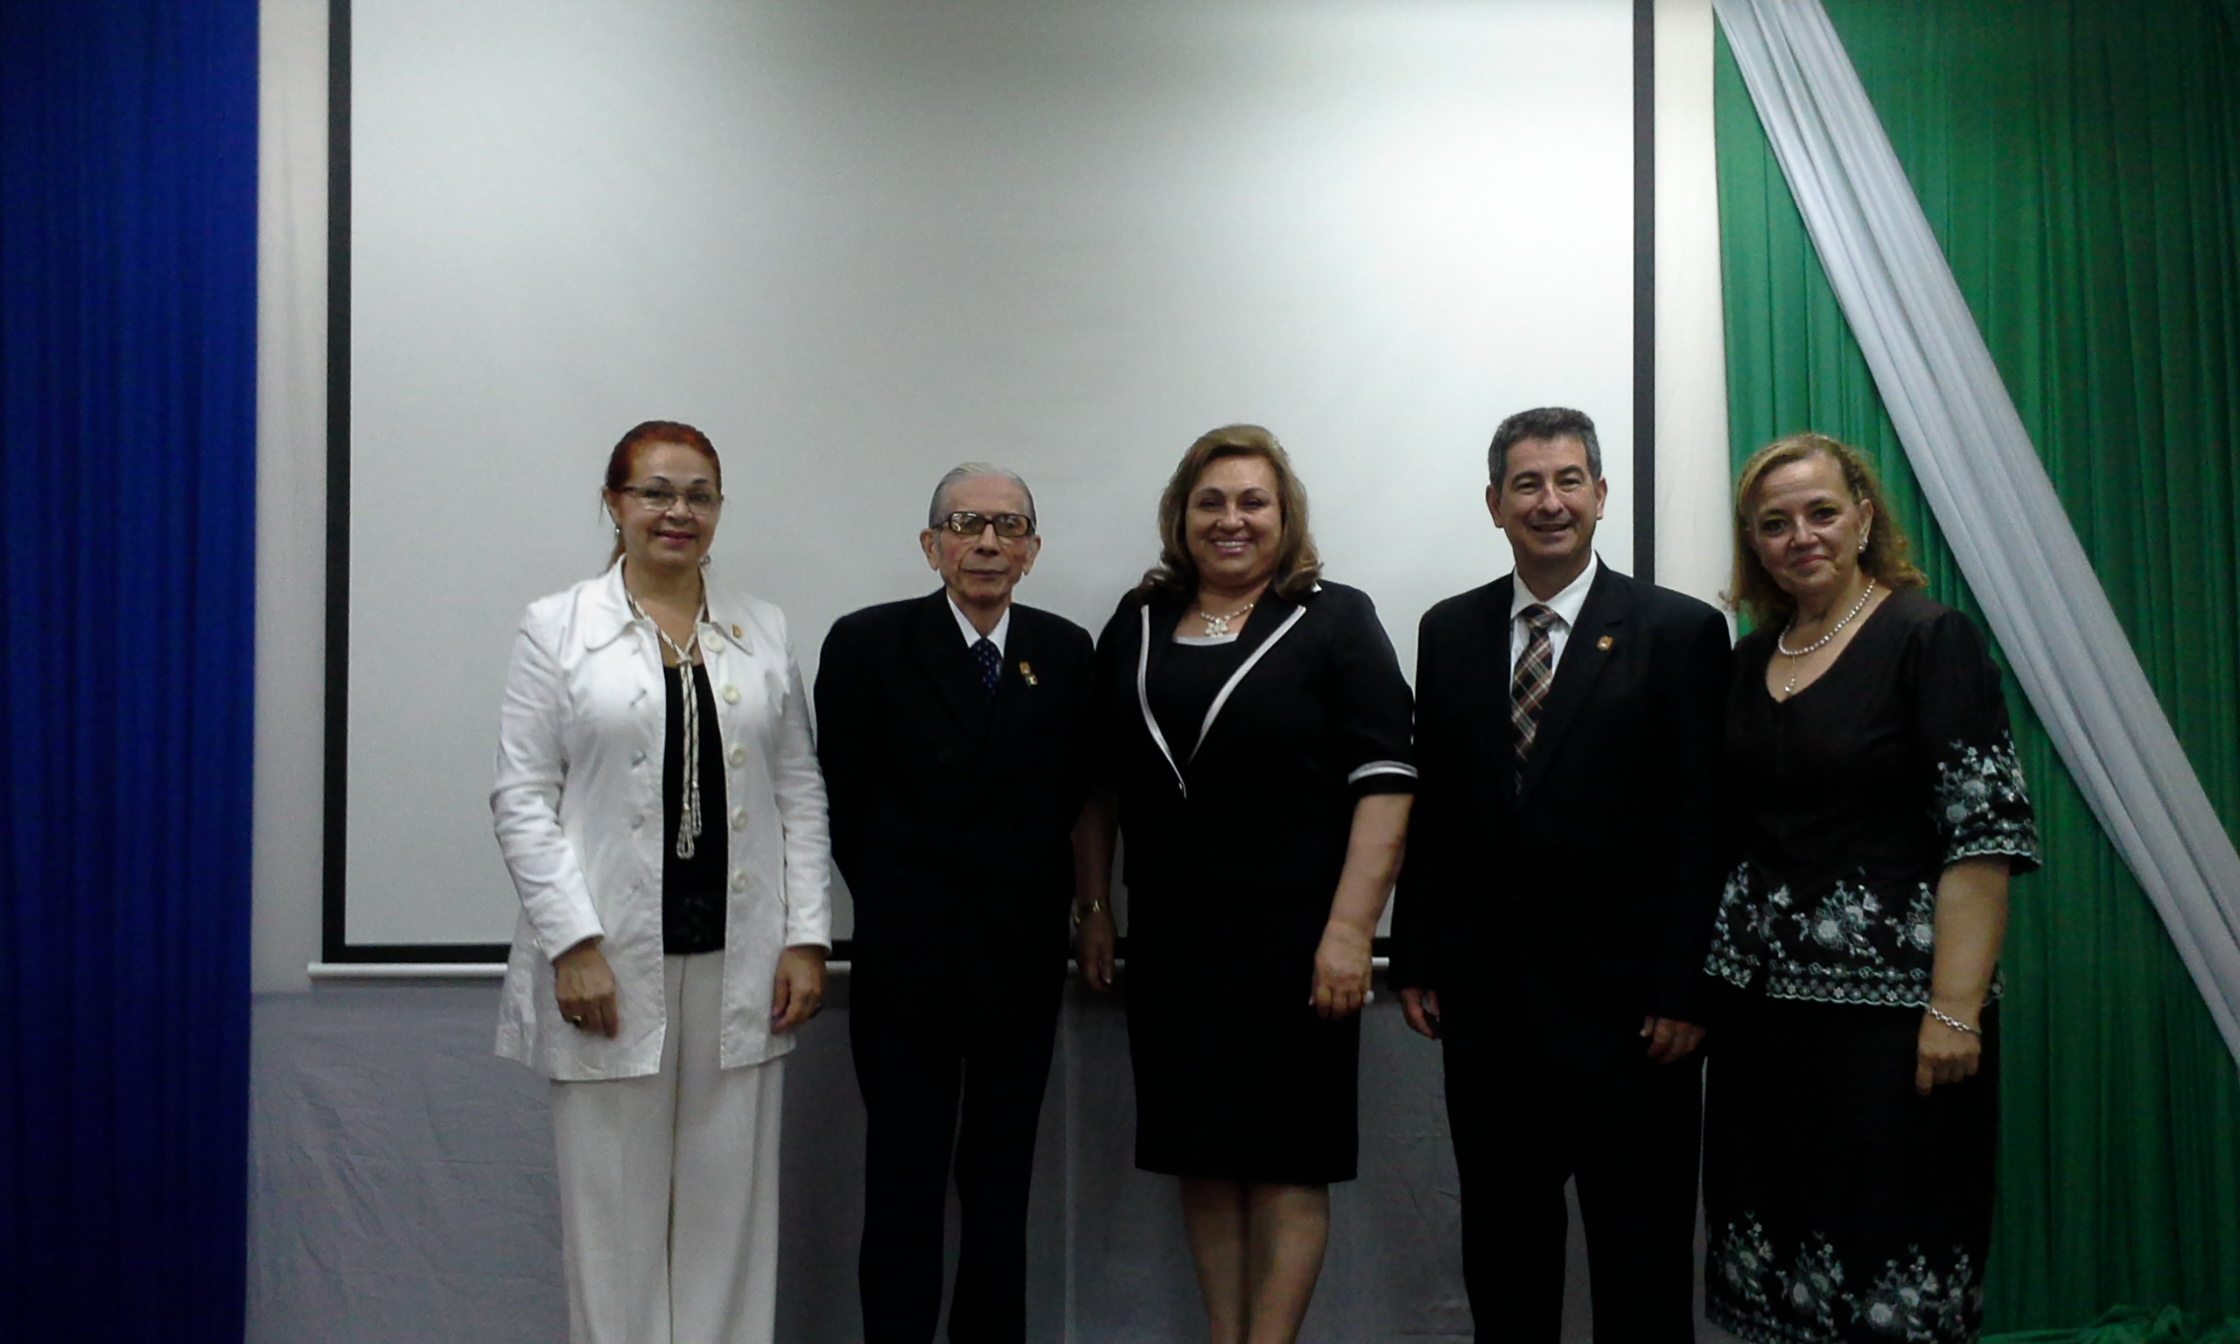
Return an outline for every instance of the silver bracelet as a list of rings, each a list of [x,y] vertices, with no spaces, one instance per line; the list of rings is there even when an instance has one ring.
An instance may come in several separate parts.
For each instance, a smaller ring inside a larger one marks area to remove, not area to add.
[[[1953,1029],[1966,1034],[1980,1036],[1980,1028],[1961,1022],[1930,1005],[1926,1007],[1927,1013],[1936,1020]]]

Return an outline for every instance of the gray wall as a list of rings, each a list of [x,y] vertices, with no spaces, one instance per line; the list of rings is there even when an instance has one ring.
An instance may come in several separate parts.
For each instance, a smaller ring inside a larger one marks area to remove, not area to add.
[[[490,1052],[498,992],[491,984],[384,983],[261,996],[256,1000],[248,1344],[551,1344],[567,1335],[546,1083]],[[1075,985],[1069,990],[1042,1123],[1030,1220],[1029,1340],[1123,1344],[1203,1338],[1204,1327],[1172,1181],[1132,1168],[1133,1096],[1120,1007]],[[1304,1344],[1470,1340],[1472,1319],[1462,1293],[1456,1185],[1435,1047],[1408,1032],[1394,999],[1381,994],[1364,1016],[1359,1180],[1335,1187],[1328,1261],[1302,1337]],[[860,1338],[855,1276],[864,1121],[847,1049],[847,979],[836,975],[827,1007],[786,1062],[778,1338],[797,1344]],[[1564,1344],[1590,1340],[1584,1246],[1573,1208]],[[1706,1325],[1704,1344],[1726,1344],[1733,1337]],[[1530,1104],[1531,1080],[1519,1079],[1519,1104]]]
[[[498,993],[486,984],[384,983],[261,996],[256,1003],[249,1338],[252,1344],[553,1341],[566,1335],[547,1084],[490,1051]],[[1030,1338],[1143,1342],[1198,1337],[1202,1320],[1172,1182],[1132,1168],[1133,1099],[1121,1010],[1075,986],[1070,990],[1045,1107],[1031,1215]],[[1336,1188],[1330,1256],[1306,1338],[1355,1341],[1467,1338],[1469,1317],[1461,1298],[1454,1180],[1433,1047],[1408,1033],[1394,1001],[1372,1006],[1364,1035],[1361,1180]],[[859,1217],[863,1120],[847,1049],[846,977],[835,977],[834,1004],[808,1027],[786,1066],[779,1337],[788,1341],[843,1341],[860,1335],[854,1268]]]

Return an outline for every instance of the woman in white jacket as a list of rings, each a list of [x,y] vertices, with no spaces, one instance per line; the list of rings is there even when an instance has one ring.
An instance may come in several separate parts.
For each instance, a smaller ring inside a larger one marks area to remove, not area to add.
[[[551,1078],[572,1339],[582,1344],[763,1343],[773,1332],[782,1057],[820,1001],[829,929],[827,805],[784,618],[776,607],[721,585],[706,562],[722,506],[720,461],[706,437],[690,425],[649,421],[627,433],[611,454],[603,498],[618,534],[614,561],[603,575],[531,604],[522,618],[506,686],[492,806],[497,836],[522,902],[502,1001],[497,1050]]]

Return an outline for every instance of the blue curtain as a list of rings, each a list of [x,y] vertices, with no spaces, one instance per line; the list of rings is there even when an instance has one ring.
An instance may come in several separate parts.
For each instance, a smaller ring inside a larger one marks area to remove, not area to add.
[[[0,1151],[0,1339],[238,1341],[242,1336],[245,1250],[250,787],[252,741],[257,41],[256,0],[7,0],[0,4],[0,651]]]

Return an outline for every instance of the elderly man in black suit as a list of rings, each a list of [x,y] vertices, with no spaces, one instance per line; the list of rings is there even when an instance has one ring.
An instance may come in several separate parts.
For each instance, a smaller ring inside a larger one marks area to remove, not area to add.
[[[1083,804],[1082,738],[1093,645],[1079,625],[1011,601],[1040,550],[1032,495],[1015,472],[977,462],[952,469],[936,487],[921,545],[943,588],[924,597],[862,609],[837,621],[824,644],[816,684],[821,759],[829,794],[834,856],[855,901],[850,1036],[868,1123],[860,1286],[866,1344],[924,1344],[934,1336],[942,1293],[945,1199],[953,1153],[963,1233],[947,1338],[1008,1344],[1023,1340],[1027,1205],[1036,1135],[1064,979],[1075,872],[1071,835]]]
[[[1693,1340],[1692,1243],[1700,1129],[1700,972],[1728,861],[1717,780],[1730,645],[1725,619],[1708,605],[1602,566],[1591,545],[1608,494],[1592,420],[1577,411],[1543,407],[1504,420],[1490,446],[1487,508],[1514,550],[1515,574],[1439,603],[1421,621],[1417,686],[1418,799],[1397,903],[1392,975],[1413,1028],[1443,1043],[1450,1127],[1461,1181],[1464,1276],[1480,1338],[1553,1342],[1560,1336],[1567,1218],[1563,1184],[1575,1176],[1587,1240],[1596,1338],[1642,1344]]]

